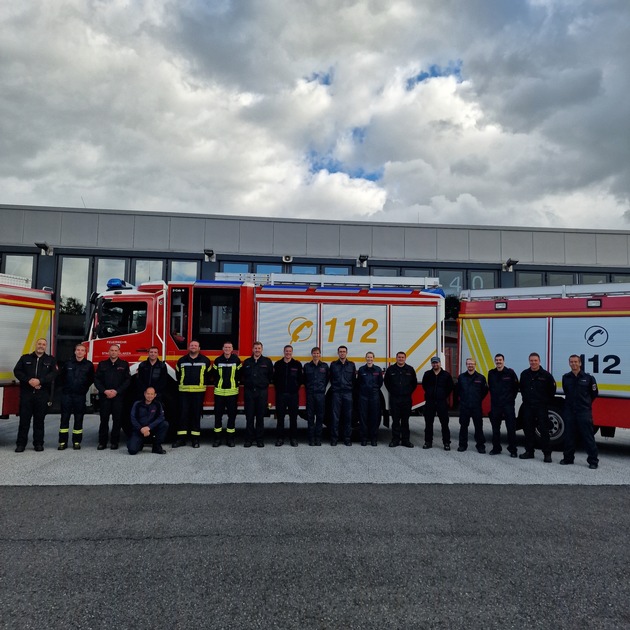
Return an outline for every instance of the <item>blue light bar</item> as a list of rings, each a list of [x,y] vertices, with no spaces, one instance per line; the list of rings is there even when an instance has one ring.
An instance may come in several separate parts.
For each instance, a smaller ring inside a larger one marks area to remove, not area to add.
[[[123,280],[119,278],[112,278],[110,279],[109,279],[106,286],[108,291],[109,290],[122,289],[127,287],[127,283]]]

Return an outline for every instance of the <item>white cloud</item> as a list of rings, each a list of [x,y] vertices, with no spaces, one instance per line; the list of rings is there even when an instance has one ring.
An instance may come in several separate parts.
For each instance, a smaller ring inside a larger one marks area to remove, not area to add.
[[[297,0],[289,9],[281,0],[230,2],[147,0],[55,0],[45,3],[5,3],[0,9],[0,57],[0,183],[3,203],[82,206],[136,209],[341,219],[364,218],[392,221],[579,227],[624,227],[630,212],[630,124],[627,111],[630,5],[624,0],[581,1],[539,0],[435,0],[419,3],[408,0]]]

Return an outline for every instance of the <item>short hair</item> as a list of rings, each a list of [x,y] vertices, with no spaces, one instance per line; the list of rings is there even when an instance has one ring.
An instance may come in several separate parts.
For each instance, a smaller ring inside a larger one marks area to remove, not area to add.
[[[497,353],[494,358],[496,359],[500,357],[501,358],[505,359],[504,355],[500,353]]]
[[[345,349],[347,352],[348,350],[347,346],[343,345],[340,345],[337,350],[338,353],[341,349]]]
[[[407,356],[405,352],[403,351],[399,351],[395,354],[397,355],[395,356],[402,355],[406,357]]]
[[[259,346],[264,347],[262,342],[257,340],[253,342],[252,346]]]
[[[316,346],[311,349],[311,354],[316,351],[321,353],[321,351],[320,347]]]
[[[293,350],[293,346],[289,344],[288,344],[284,346],[283,350],[285,350],[289,348],[292,350]]]
[[[85,347],[82,343],[78,343],[77,344],[76,343],[74,347],[75,351],[78,347],[81,347],[85,349]]]
[[[153,345],[149,347],[148,350],[149,351],[154,350],[152,349],[158,350],[159,353],[160,348],[157,346]]]
[[[369,355],[373,355],[371,356],[375,357],[375,355],[373,351],[367,351],[365,356],[367,357]]]
[[[233,342],[229,340],[227,340],[223,342],[223,346],[228,345],[232,345],[233,347]]]
[[[468,363],[466,362],[470,361],[476,364],[476,360],[474,358],[470,357],[469,357],[465,359],[465,363]]]
[[[150,389],[151,389],[157,394],[156,388],[150,385],[145,388],[144,393],[145,393]]]
[[[120,351],[120,344],[116,343],[113,343],[109,345],[109,349],[113,348],[111,347],[117,347]]]
[[[569,361],[572,358],[577,358],[580,362],[581,364],[582,360],[581,357],[579,355],[575,354],[571,354],[569,357]]]
[[[537,357],[539,359],[540,359],[540,355],[536,352],[531,352],[533,353],[530,353],[528,358]]]

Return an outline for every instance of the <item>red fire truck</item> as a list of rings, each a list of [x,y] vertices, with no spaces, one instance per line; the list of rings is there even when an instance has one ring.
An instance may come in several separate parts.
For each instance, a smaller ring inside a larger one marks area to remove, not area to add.
[[[11,414],[17,414],[19,410],[19,386],[13,373],[13,369],[20,356],[34,351],[37,338],[46,338],[49,342],[48,352],[53,352],[50,344],[55,305],[51,291],[31,289],[29,280],[15,276],[0,274],[0,417],[6,418]]]
[[[110,343],[121,344],[121,357],[130,363],[134,374],[139,362],[145,359],[150,346],[158,345],[173,377],[176,360],[186,354],[190,340],[199,340],[203,353],[212,359],[220,354],[224,341],[231,340],[237,353],[243,358],[250,355],[254,340],[262,341],[266,355],[275,361],[281,357],[284,345],[291,344],[294,348],[294,357],[302,362],[309,361],[311,347],[320,346],[324,361],[336,360],[338,345],[347,345],[350,360],[362,363],[367,350],[375,352],[377,363],[384,367],[394,362],[396,352],[401,350],[407,353],[409,363],[419,371],[427,368],[433,355],[443,356],[444,297],[432,291],[438,280],[430,278],[382,278],[350,276],[335,280],[329,276],[309,276],[282,274],[240,276],[218,273],[214,281],[180,282],[149,282],[134,288],[121,281],[110,281],[108,290],[93,299],[94,308],[87,345],[89,358],[96,364],[106,358]],[[208,388],[204,407],[213,407],[213,388]],[[417,388],[414,406],[422,405],[421,388]]]
[[[594,401],[593,410],[594,425],[604,436],[613,437],[616,428],[630,428],[630,337],[628,330],[630,319],[630,284],[601,284],[535,288],[476,290],[465,291],[461,294],[459,364],[463,372],[466,357],[475,357],[479,371],[485,374],[494,366],[493,356],[497,353],[504,353],[506,364],[519,373],[528,367],[528,355],[535,351],[541,356],[541,365],[556,377],[558,396],[550,413],[552,443],[560,445],[564,431],[564,423],[562,419],[562,375],[569,371],[568,358],[572,353],[581,356],[583,369],[595,376],[599,387],[599,397]]]

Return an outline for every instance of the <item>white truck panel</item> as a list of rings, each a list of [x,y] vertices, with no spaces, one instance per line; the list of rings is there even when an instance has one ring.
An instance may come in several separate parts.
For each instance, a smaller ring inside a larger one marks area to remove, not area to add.
[[[391,334],[390,362],[395,361],[396,352],[402,351],[407,354],[407,362],[414,367],[419,374],[430,368],[430,358],[436,355],[442,358],[441,327],[441,322],[438,322],[438,314],[435,308],[427,307],[421,308],[410,306],[399,306],[393,305],[391,309]]]

